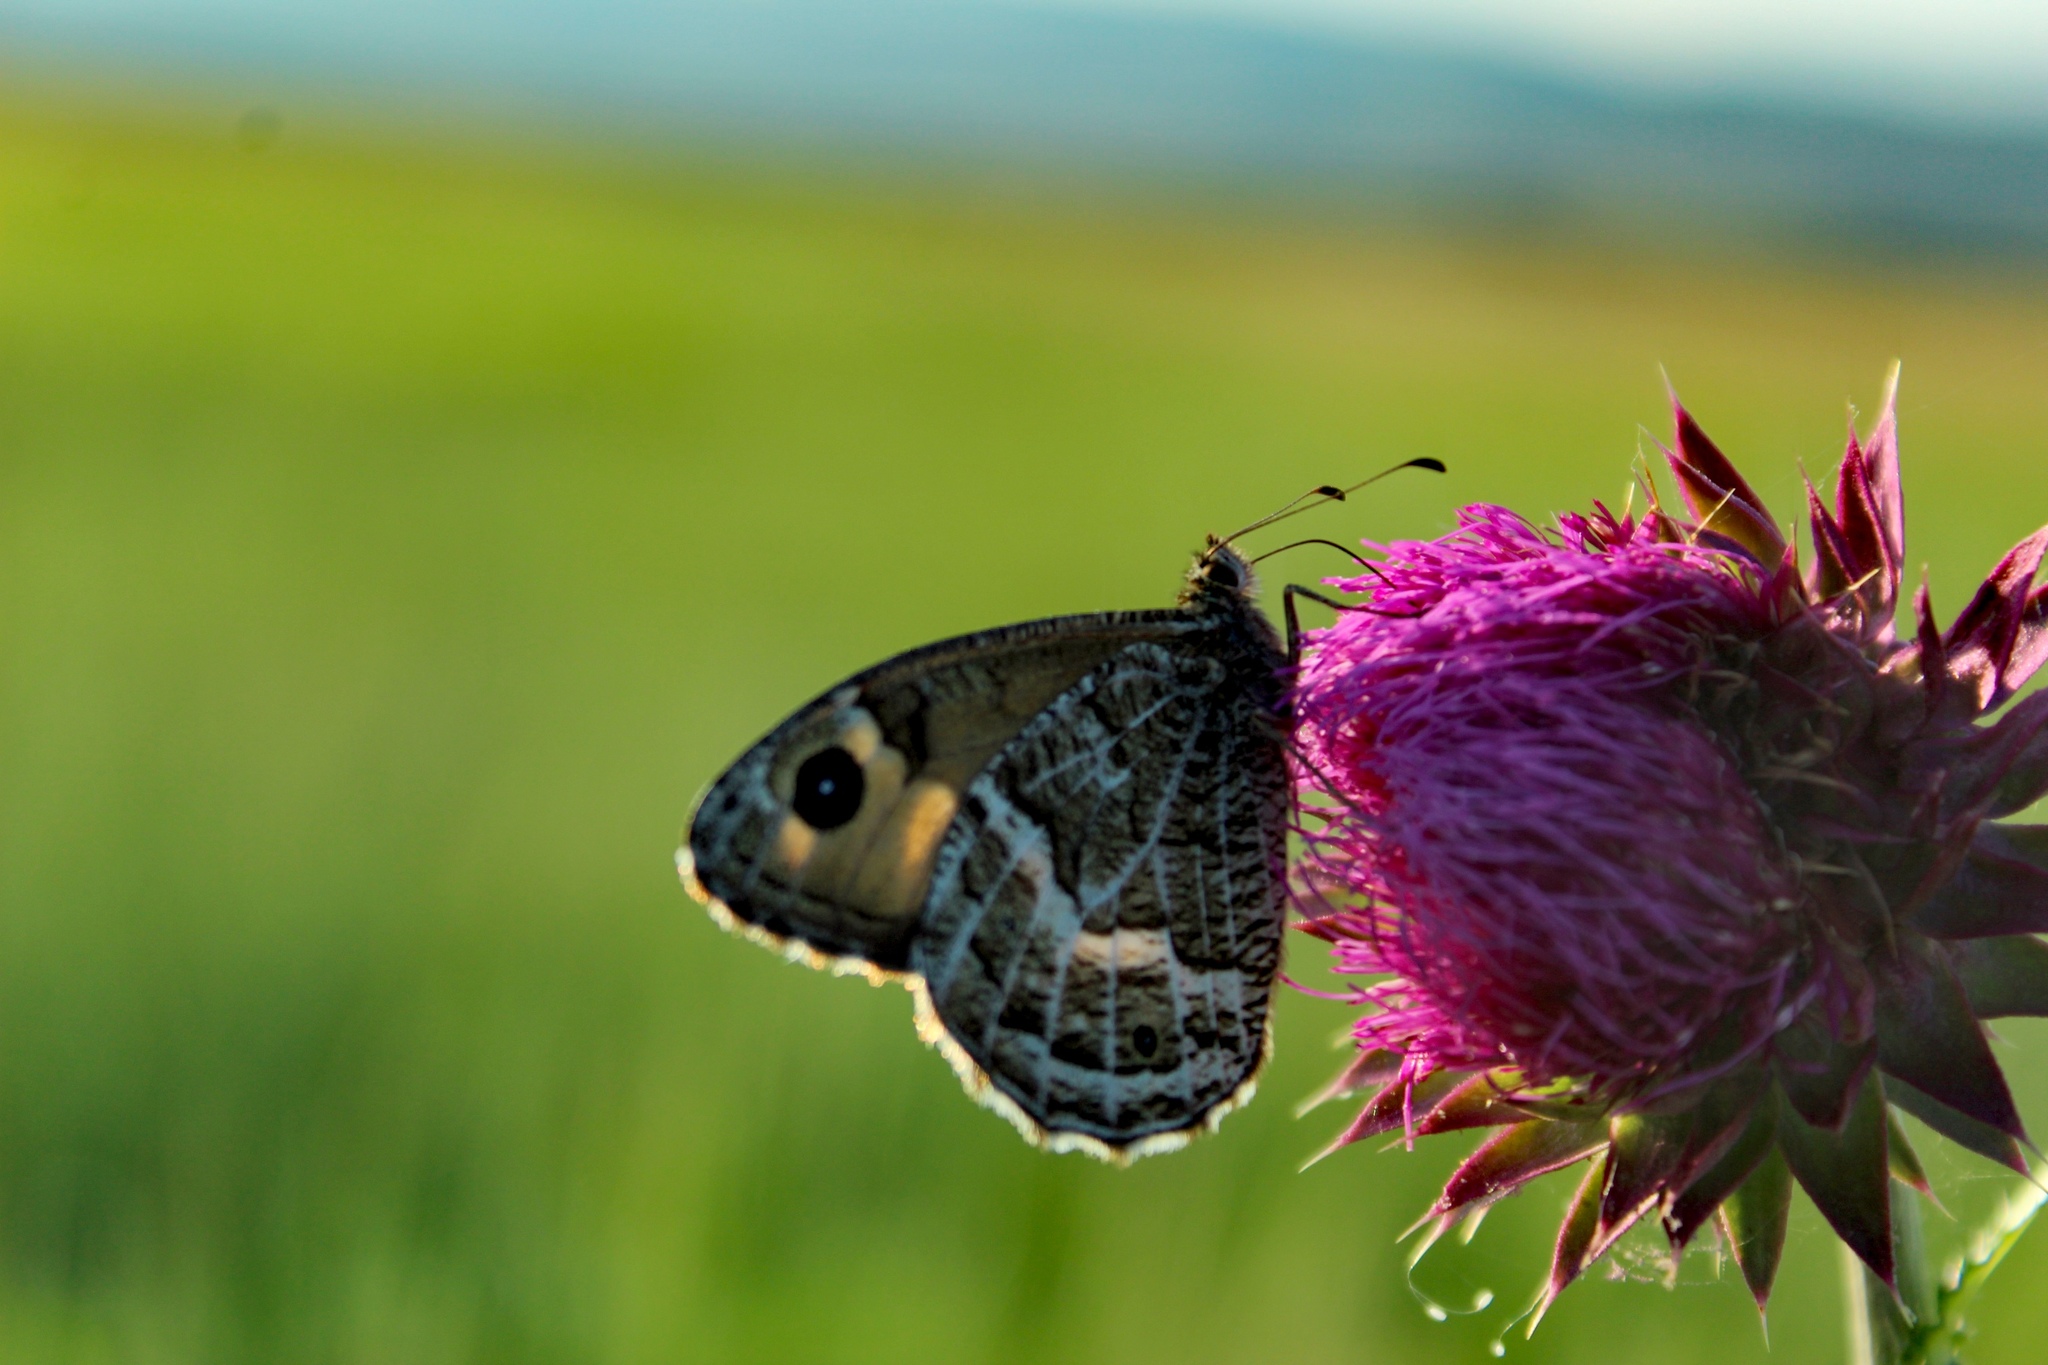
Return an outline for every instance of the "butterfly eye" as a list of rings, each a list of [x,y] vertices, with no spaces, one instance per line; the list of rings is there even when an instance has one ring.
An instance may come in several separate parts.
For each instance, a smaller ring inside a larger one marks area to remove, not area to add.
[[[812,755],[798,769],[792,803],[795,814],[813,829],[823,831],[837,828],[851,821],[860,809],[864,793],[864,777],[859,762],[844,748],[834,747]]]
[[[1225,589],[1236,589],[1242,587],[1242,577],[1236,565],[1227,559],[1218,558],[1210,561],[1207,570],[1207,576],[1210,582]]]

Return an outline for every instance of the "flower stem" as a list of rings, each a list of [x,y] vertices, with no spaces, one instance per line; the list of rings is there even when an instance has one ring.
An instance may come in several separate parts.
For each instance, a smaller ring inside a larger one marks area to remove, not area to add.
[[[1947,1355],[1939,1362],[1916,1353],[1926,1345],[1916,1338],[1915,1324],[1933,1324],[1939,1316],[1938,1285],[1926,1250],[1918,1195],[1903,1183],[1893,1182],[1890,1189],[1897,1297],[1844,1244],[1841,1248],[1847,1315],[1849,1365],[1921,1365],[1946,1365]]]

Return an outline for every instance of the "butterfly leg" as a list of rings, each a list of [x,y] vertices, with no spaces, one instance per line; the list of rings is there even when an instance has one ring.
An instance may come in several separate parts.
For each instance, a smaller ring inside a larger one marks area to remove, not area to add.
[[[1312,589],[1296,584],[1288,584],[1283,589],[1283,611],[1286,630],[1287,656],[1290,666],[1298,663],[1301,631],[1298,618],[1297,598],[1303,597],[1341,612],[1363,609],[1355,605],[1339,602]]]

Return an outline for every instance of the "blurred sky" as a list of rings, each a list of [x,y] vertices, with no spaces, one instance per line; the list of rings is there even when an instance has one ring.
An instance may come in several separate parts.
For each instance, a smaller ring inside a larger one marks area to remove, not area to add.
[[[1261,15],[1278,20],[1339,25],[1382,36],[1406,35],[1424,42],[1581,72],[1603,80],[1692,90],[1739,89],[1785,98],[1968,121],[2048,123],[2048,5],[2038,0],[1621,0],[1102,0],[1143,9]]]
[[[2048,5],[2036,0],[1746,0],[1547,0],[1012,0],[927,0],[940,6],[1108,8],[1246,17],[1290,27],[1333,28],[1586,75],[1602,81],[1691,93],[1736,93],[1944,122],[2048,126]],[[429,17],[481,27],[540,19],[614,27],[640,18],[669,24],[685,11],[745,10],[750,0],[0,0],[0,25],[136,26],[174,33],[182,26],[244,21],[253,28],[365,35],[384,23],[416,24]],[[820,0],[855,11],[871,8],[870,0]]]

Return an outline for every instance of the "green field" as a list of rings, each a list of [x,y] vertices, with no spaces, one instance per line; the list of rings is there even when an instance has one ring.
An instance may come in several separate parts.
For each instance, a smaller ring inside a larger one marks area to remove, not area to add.
[[[966,180],[763,169],[729,159],[299,127],[257,152],[203,106],[158,113],[20,89],[0,105],[0,1357],[10,1362],[1472,1362],[1537,1283],[1565,1187],[1542,1187],[1424,1266],[1418,1283],[1449,1302],[1490,1286],[1507,1308],[1435,1324],[1407,1292],[1395,1239],[1466,1145],[1452,1139],[1295,1170],[1341,1119],[1290,1110],[1335,1064],[1345,1008],[1290,994],[1262,1099],[1192,1150],[1121,1171],[1028,1150],[913,1039],[905,994],[804,972],[718,932],[678,889],[669,859],[694,791],[781,713],[853,667],[935,636],[1031,615],[1166,603],[1202,533],[1247,521],[1309,485],[1432,454],[1453,472],[1392,482],[1302,529],[1343,538],[1433,533],[1468,499],[1542,512],[1621,494],[1643,425],[1664,431],[1658,364],[1786,511],[1797,467],[1831,468],[1848,399],[1871,402],[1887,362],[1902,355],[1910,536],[1948,613],[2007,544],[2048,518],[2048,284],[2007,270],[1787,262],[1758,242],[1695,255],[1178,202],[995,193]],[[1696,1256],[1676,1289],[1601,1280],[1574,1289],[1515,1360],[1693,1362],[1767,1359],[1739,1283]],[[1771,1321],[1772,1360],[1828,1362],[1840,1352],[1834,1248],[1803,1208]],[[1993,1283],[1980,1362],[2034,1361],[2048,1321],[2048,1231]],[[2048,1132],[2048,1029],[2004,1029],[2023,1109]],[[1953,1208],[1981,1209],[2000,1185],[1987,1165],[1933,1152]],[[1275,564],[1305,580],[1328,568],[1307,550]]]

